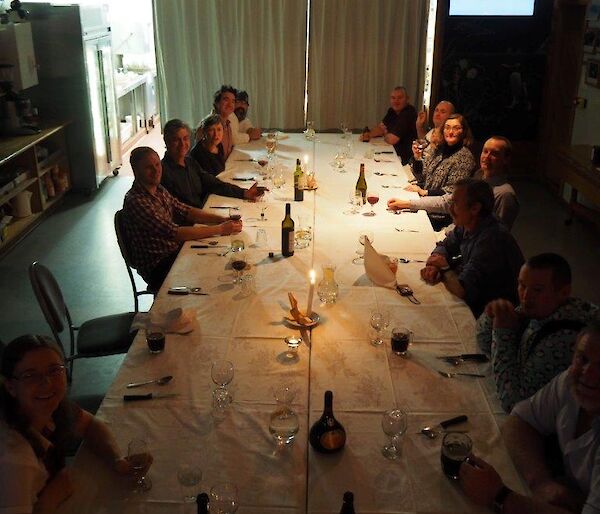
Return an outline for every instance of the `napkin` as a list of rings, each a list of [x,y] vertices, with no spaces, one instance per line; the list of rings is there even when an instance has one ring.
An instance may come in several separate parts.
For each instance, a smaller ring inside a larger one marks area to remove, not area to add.
[[[365,236],[364,253],[364,264],[366,273],[370,280],[377,285],[393,289],[395,289],[397,283],[395,274],[390,268],[389,264],[391,260],[388,256],[380,254],[374,249],[370,241]]]
[[[177,308],[164,312],[157,311],[150,313],[137,313],[132,323],[132,329],[137,329],[141,328],[146,329],[151,326],[156,326],[160,327],[167,333],[186,334],[193,331],[196,327],[196,319],[197,313],[195,309],[188,309]]]
[[[295,321],[301,325],[309,325],[313,324],[313,320],[301,312],[298,308],[298,303],[293,293],[288,291],[288,296],[291,306],[290,313],[292,317]]]

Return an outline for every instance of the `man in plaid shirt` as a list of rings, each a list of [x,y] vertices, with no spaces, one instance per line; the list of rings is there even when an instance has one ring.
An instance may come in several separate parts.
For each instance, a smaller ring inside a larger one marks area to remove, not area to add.
[[[242,222],[206,212],[198,208],[192,207],[177,200],[160,184],[162,173],[161,161],[157,153],[149,147],[138,147],[131,152],[130,161],[135,178],[132,188],[125,195],[123,210],[124,216],[124,226],[130,249],[132,265],[147,283],[151,290],[158,290],[169,271],[184,241],[236,233],[242,231]],[[209,226],[193,226],[194,223],[203,223]]]

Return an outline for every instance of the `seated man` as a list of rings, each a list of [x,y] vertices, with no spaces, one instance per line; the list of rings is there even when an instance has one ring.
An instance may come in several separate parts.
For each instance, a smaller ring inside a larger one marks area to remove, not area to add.
[[[209,194],[240,198],[255,201],[267,190],[263,187],[258,187],[256,182],[248,191],[236,185],[224,182],[201,169],[197,161],[192,157],[188,155],[191,145],[191,131],[188,125],[176,118],[166,123],[164,127],[164,139],[166,146],[166,152],[162,162],[163,170],[161,184],[174,196],[182,202],[194,207],[202,208]]]
[[[523,256],[516,241],[493,215],[494,197],[490,186],[484,181],[473,179],[462,179],[455,184],[450,211],[456,226],[434,250],[421,271],[421,276],[425,282],[433,285],[442,281],[449,292],[465,300],[475,316],[479,316],[488,302],[495,298],[516,299],[516,279],[519,269],[523,262]]]
[[[575,352],[569,369],[556,377],[533,396],[517,404],[502,429],[506,445],[517,468],[532,490],[532,498],[526,497],[508,489],[494,468],[480,458],[471,457],[460,467],[460,485],[469,498],[478,504],[493,507],[495,511],[507,514],[529,512],[549,514],[565,514],[571,512],[586,514],[597,514],[600,510],[600,323],[596,321],[591,323],[578,335]],[[545,452],[544,438],[552,435],[557,437],[566,477],[560,478],[553,476],[548,465]]]
[[[254,127],[251,121],[247,116],[247,112],[249,107],[249,98],[247,92],[239,90],[236,96],[235,107],[234,109],[235,121],[230,114],[229,119],[231,122],[233,138],[235,144],[241,144],[246,143],[251,140],[255,140],[260,139],[262,132],[260,128]],[[236,122],[238,123],[237,130],[236,129]]]
[[[480,169],[474,173],[474,178],[485,180],[493,188],[494,200],[494,213],[503,224],[510,230],[519,212],[519,204],[515,191],[507,181],[506,173],[510,164],[510,159],[512,151],[512,146],[509,140],[502,136],[493,136],[485,142],[480,158]],[[446,214],[450,212],[451,193],[440,196],[427,196],[416,199],[406,200],[393,198],[388,201],[388,208],[392,210],[410,209],[415,210],[424,210],[429,213],[435,213]]]
[[[374,137],[383,136],[385,141],[389,144],[394,146],[396,152],[400,157],[403,165],[408,163],[412,155],[412,142],[416,136],[416,130],[415,126],[417,115],[415,108],[408,103],[409,98],[405,87],[398,86],[391,92],[390,101],[390,107],[387,112],[381,123],[370,131],[368,135],[369,139]],[[360,136],[360,140],[363,140],[364,134]]]
[[[450,115],[454,114],[455,108],[451,102],[442,99],[435,107],[433,117],[433,126],[427,131],[427,124],[428,122],[426,109],[420,112],[419,111],[416,122],[416,127],[417,137],[420,139],[425,139],[431,144],[435,129],[440,130]]]
[[[241,232],[242,226],[241,221],[235,221],[194,208],[179,201],[160,185],[162,172],[161,160],[154,150],[148,147],[138,147],[131,152],[130,161],[135,178],[132,188],[126,193],[123,206],[124,226],[131,251],[131,266],[137,270],[152,291],[157,291],[168,273],[184,241]],[[182,222],[212,224],[212,226],[182,226]]]
[[[504,409],[508,412],[515,403],[531,396],[570,364],[576,333],[598,313],[598,307],[583,300],[571,297],[571,270],[566,260],[557,254],[545,253],[530,258],[521,268],[518,279],[518,293],[520,304],[517,308],[508,300],[495,300],[488,305],[477,323],[477,342],[484,353],[490,354],[497,392]]]

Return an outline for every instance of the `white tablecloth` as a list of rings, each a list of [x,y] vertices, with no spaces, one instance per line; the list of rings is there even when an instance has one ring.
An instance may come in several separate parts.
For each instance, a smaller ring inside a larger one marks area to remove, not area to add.
[[[353,490],[357,513],[397,513],[486,512],[470,504],[454,483],[442,474],[439,461],[441,438],[431,440],[418,433],[419,428],[464,413],[476,453],[494,464],[510,487],[523,491],[523,486],[504,448],[498,427],[503,417],[494,397],[492,379],[442,378],[435,370],[450,368],[435,356],[474,351],[474,319],[465,305],[445,291],[442,285],[431,287],[419,280],[420,263],[399,264],[398,282],[410,284],[422,305],[414,305],[394,291],[376,287],[366,277],[363,265],[352,263],[361,230],[373,230],[375,249],[394,256],[424,261],[437,239],[424,212],[394,215],[385,211],[387,198],[407,193],[400,189],[381,187],[407,184],[408,175],[394,155],[381,155],[392,164],[362,158],[369,144],[355,142],[356,157],[347,161],[345,174],[330,166],[340,140],[340,135],[318,135],[319,142],[313,144],[296,134],[280,142],[277,159],[287,168],[285,188],[272,190],[261,203],[212,196],[205,206],[238,205],[245,221],[242,236],[248,249],[256,294],[241,298],[239,287],[227,283],[229,257],[196,255],[219,250],[192,249],[186,242],[152,309],[163,312],[176,307],[196,310],[198,327],[188,335],[168,335],[165,353],[149,355],[142,332],[138,335],[98,413],[110,426],[124,450],[132,437],[145,437],[155,458],[150,474],[155,486],[147,494],[132,494],[128,485],[108,471],[84,447],[75,461],[77,491],[60,511],[73,513],[194,512],[195,506],[184,505],[175,473],[179,464],[190,461],[200,463],[204,474],[199,490],[207,491],[218,479],[236,482],[240,492],[240,513],[339,512],[343,491]],[[300,345],[298,360],[285,359],[284,337],[295,332],[282,321],[288,310],[287,291],[294,291],[303,309],[306,303],[309,269],[316,268],[319,282],[324,263],[335,263],[340,292],[336,305],[313,305],[323,321],[312,331],[310,344]],[[299,390],[293,406],[300,419],[300,430],[293,446],[278,452],[268,430],[269,416],[275,407],[272,388],[284,382]],[[334,391],[334,413],[347,430],[347,445],[341,453],[329,456],[315,453],[307,442],[309,426],[322,414],[324,390]],[[391,354],[388,335],[383,346],[375,347],[369,343],[369,314],[375,306],[390,308],[392,323],[409,327],[416,337],[407,359]],[[292,258],[268,259],[268,250],[281,254],[280,227],[286,201],[292,202],[292,217],[307,216],[314,231],[310,247],[297,250]],[[217,423],[211,415],[211,362],[222,357],[234,362],[236,376],[230,386],[235,401],[225,420]],[[387,461],[379,451],[386,440],[380,425],[383,411],[399,406],[408,411],[409,423],[400,460]],[[361,162],[365,163],[369,188],[378,188],[381,196],[373,217],[347,213]],[[137,392],[178,392],[177,398],[123,404],[126,383],[169,374],[175,377],[168,386],[138,388]],[[264,156],[263,142],[255,142],[236,149],[222,178],[260,175],[257,163],[239,160]],[[318,191],[304,193],[304,203],[293,202],[292,174],[296,158],[306,156],[316,173]],[[200,286],[209,296],[170,296],[165,293],[170,286]],[[257,229],[266,228],[269,248],[254,248]],[[462,365],[461,371],[477,371],[476,365]],[[375,171],[400,175],[375,176]],[[258,221],[265,206],[266,221]],[[230,237],[214,238],[228,244]],[[396,227],[417,232],[396,231]]]

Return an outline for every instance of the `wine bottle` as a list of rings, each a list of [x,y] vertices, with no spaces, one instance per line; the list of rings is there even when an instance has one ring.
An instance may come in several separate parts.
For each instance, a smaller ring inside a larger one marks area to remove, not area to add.
[[[304,174],[301,166],[300,159],[296,159],[296,168],[294,174],[294,201],[303,201],[304,197],[303,182],[304,184]]]
[[[294,222],[291,217],[291,208],[290,203],[286,203],[285,216],[282,222],[282,256],[287,257],[294,255]]]
[[[355,514],[354,503],[354,496],[352,492],[348,491],[343,494],[343,503],[339,514]]]
[[[313,425],[310,430],[309,439],[311,446],[317,451],[323,453],[333,453],[342,449],[345,444],[346,438],[346,433],[344,428],[336,419],[333,414],[333,393],[330,391],[326,391],[324,397],[324,410],[322,416]]]
[[[361,138],[363,142],[369,142],[371,137],[370,136],[370,131],[368,126],[365,126],[365,127],[362,134],[362,138]]]
[[[208,514],[209,510],[208,512],[209,497],[207,493],[201,493],[196,497],[197,509],[197,514]]]
[[[361,163],[360,168],[360,172],[359,177],[356,184],[356,192],[360,192],[362,196],[363,201],[363,205],[366,204],[367,183],[366,181],[364,167],[364,163]]]

